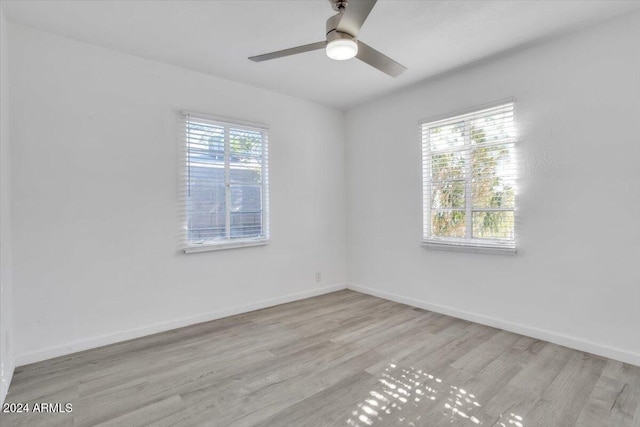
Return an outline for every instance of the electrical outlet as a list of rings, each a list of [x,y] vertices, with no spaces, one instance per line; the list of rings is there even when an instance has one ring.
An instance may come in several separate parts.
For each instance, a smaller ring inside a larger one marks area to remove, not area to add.
[[[319,271],[318,270],[315,274],[315,278],[316,282],[321,282],[322,280],[322,273]]]

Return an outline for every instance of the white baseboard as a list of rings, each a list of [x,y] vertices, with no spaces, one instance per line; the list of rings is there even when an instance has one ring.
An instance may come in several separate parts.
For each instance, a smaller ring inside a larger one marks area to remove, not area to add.
[[[9,360],[6,366],[2,370],[2,376],[0,379],[0,405],[4,403],[7,395],[8,391],[13,375],[15,367],[15,364],[13,360]]]
[[[461,310],[446,306],[429,303],[424,301],[350,283],[346,288],[359,292],[431,311],[516,333],[582,351],[598,355],[630,364],[640,366],[640,353],[636,353],[626,350],[596,343],[588,340],[566,335],[545,329],[529,326],[471,312]]]
[[[346,284],[337,284],[302,292],[265,300],[254,303],[236,307],[168,321],[116,333],[95,337],[62,345],[16,355],[15,362],[16,366],[21,366],[77,352],[124,341],[191,325],[231,316],[320,295],[346,289]]]

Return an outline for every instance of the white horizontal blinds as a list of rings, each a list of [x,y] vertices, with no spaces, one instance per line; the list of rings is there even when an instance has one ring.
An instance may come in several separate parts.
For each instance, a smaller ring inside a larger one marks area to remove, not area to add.
[[[516,165],[514,147],[516,138],[513,111],[513,103],[509,102],[489,108],[444,119],[420,124],[423,156],[424,239],[471,245],[509,247],[515,247],[514,224],[516,177]]]
[[[267,175],[267,130],[220,121],[187,113],[185,125],[186,143],[185,163],[186,173],[184,181],[187,241],[188,245],[259,239],[267,239],[266,179]]]

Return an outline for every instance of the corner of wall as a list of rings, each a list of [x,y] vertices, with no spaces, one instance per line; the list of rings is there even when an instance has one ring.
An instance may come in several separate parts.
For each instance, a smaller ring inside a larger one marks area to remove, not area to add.
[[[7,364],[2,366],[2,376],[0,386],[0,404],[4,403],[8,392],[9,386],[10,386],[15,368],[14,357],[10,356]]]
[[[12,331],[12,250],[11,227],[11,198],[10,170],[9,118],[10,108],[9,101],[8,38],[7,22],[0,4],[0,237],[0,374],[0,403],[4,403],[14,371],[15,361],[12,345],[13,336]]]

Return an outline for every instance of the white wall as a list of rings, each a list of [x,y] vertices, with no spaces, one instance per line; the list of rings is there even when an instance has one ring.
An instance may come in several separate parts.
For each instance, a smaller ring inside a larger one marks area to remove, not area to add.
[[[13,339],[12,332],[12,245],[11,212],[10,159],[9,134],[9,85],[7,25],[2,8],[0,6],[0,403],[4,401],[10,383],[14,368],[14,364],[12,344]]]
[[[432,80],[350,111],[347,117],[348,248],[349,282],[365,291],[640,364],[640,98],[640,13],[636,12],[569,36],[475,65]],[[519,132],[520,179],[517,226],[518,255],[506,256],[438,251],[421,248],[421,156],[417,123],[421,119],[514,96]]]
[[[346,277],[346,216],[344,152],[344,117],[339,111],[278,94],[146,60],[11,24],[12,117],[15,145],[13,160],[15,321],[15,346],[18,365],[89,347],[343,287]],[[267,246],[186,255],[178,252],[177,214],[178,132],[176,112],[182,109],[270,124],[271,243]],[[322,271],[322,282],[315,282],[315,271]]]

